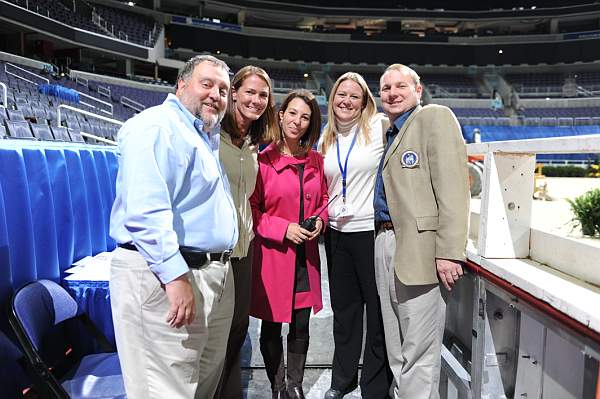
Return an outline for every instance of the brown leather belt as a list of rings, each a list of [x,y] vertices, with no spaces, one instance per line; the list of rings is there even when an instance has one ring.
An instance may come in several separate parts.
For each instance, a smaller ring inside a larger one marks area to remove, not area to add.
[[[384,221],[382,222],[377,222],[375,228],[376,226],[375,231],[377,232],[382,231],[393,230],[394,228],[393,223],[390,221]]]
[[[216,253],[204,252],[190,247],[180,246],[180,252],[189,268],[200,269],[207,261],[218,261],[222,263],[228,262],[231,258],[232,250]],[[119,247],[129,250],[138,251],[137,247],[128,243],[123,244],[118,244]]]

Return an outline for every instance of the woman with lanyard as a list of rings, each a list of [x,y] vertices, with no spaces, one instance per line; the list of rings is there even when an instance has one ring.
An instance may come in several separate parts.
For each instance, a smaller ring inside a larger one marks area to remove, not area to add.
[[[293,90],[283,101],[279,113],[281,136],[259,154],[259,170],[255,190],[250,199],[256,236],[254,242],[254,259],[252,271],[252,290],[250,314],[262,320],[260,336],[260,347],[268,377],[271,383],[273,398],[304,399],[302,384],[309,341],[309,320],[311,309],[316,313],[322,308],[319,255],[317,239],[324,226],[328,216],[316,217],[327,205],[327,188],[323,170],[323,160],[320,154],[311,149],[318,139],[321,124],[319,107],[314,96],[306,90]],[[287,391],[284,371],[284,358],[281,331],[283,322],[289,323],[289,332],[287,336]],[[310,217],[316,220],[313,226],[307,226],[303,221]]]
[[[387,361],[381,312],[375,279],[374,262],[374,222],[373,195],[376,173],[384,148],[383,137],[387,128],[387,122],[382,114],[377,114],[375,101],[363,77],[357,73],[349,72],[342,75],[333,86],[328,103],[328,123],[324,129],[319,147],[325,158],[324,164],[329,196],[340,195],[329,206],[329,228],[325,236],[325,241],[331,302],[334,315],[333,331],[335,347],[332,365],[332,377],[331,388],[324,394],[327,399],[340,398],[355,389],[358,383],[358,365],[361,354],[363,334],[363,313],[366,304],[367,330],[360,384],[362,396],[371,399],[387,398],[391,380],[391,372]]]
[[[251,241],[253,237],[252,216],[249,200],[250,195],[254,192],[258,167],[258,145],[272,136],[277,130],[271,79],[263,69],[255,66],[246,66],[239,70],[232,79],[227,110],[221,125],[220,150],[220,158],[229,180],[231,191],[237,211],[239,238],[236,246],[233,250],[231,261],[235,288],[235,307],[228,340],[225,362],[219,386],[213,398],[242,398],[242,391],[240,365],[240,351],[247,333],[249,322],[249,314],[252,250]]]

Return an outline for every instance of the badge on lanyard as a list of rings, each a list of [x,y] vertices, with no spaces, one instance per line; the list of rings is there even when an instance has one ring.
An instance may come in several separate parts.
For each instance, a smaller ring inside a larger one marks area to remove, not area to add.
[[[336,139],[337,155],[338,165],[341,173],[342,181],[342,203],[334,207],[334,212],[335,216],[339,218],[344,217],[349,217],[353,215],[353,209],[352,204],[348,202],[346,198],[347,187],[348,160],[356,141],[356,138],[359,132],[356,131],[349,148],[345,160],[344,164],[343,166],[340,154],[339,142]]]
[[[339,142],[336,138],[337,155],[338,165],[341,173],[342,181],[342,198],[344,205],[346,202],[347,183],[348,161],[349,157],[352,150],[355,144],[357,135],[358,135],[358,130],[354,136],[351,143],[347,153],[345,161],[343,167],[340,154]]]
[[[419,156],[416,151],[408,150],[401,154],[401,164],[403,168],[414,168],[418,166],[419,166]]]
[[[334,208],[334,214],[336,218],[338,218],[349,217],[353,215],[354,211],[351,203],[345,203],[337,205]]]

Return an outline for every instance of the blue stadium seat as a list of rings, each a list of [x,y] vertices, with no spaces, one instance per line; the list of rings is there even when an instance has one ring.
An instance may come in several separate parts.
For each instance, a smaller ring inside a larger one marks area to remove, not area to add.
[[[71,128],[67,129],[73,143],[74,142],[85,143],[85,141],[81,134],[79,129],[69,129]]]
[[[52,121],[56,121],[57,119],[57,113],[56,108],[48,108],[50,109],[46,109],[47,117],[48,120]]]
[[[6,120],[6,122],[10,136],[14,138],[32,138],[34,137],[31,131],[30,126],[28,122],[23,120],[19,121],[11,120]]]
[[[32,105],[32,109],[35,120],[36,118],[37,123],[43,123],[47,124],[47,114],[45,109],[39,106],[34,108]]]
[[[70,142],[71,138],[68,132],[67,128],[63,127],[51,126],[50,128],[56,140]]]
[[[23,113],[19,110],[15,110],[7,109],[8,118],[13,121],[21,121],[25,120]]]
[[[33,124],[32,122],[31,127],[34,136],[39,139],[42,140],[54,140],[54,138],[52,134],[48,125],[46,124]]]

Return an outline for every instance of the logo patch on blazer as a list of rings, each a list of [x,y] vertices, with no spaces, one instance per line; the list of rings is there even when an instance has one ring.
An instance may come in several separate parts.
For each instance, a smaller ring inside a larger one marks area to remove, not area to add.
[[[418,166],[419,164],[419,158],[418,154],[414,151],[410,150],[407,150],[402,154],[401,159],[401,163],[402,167],[407,168],[413,168]]]

